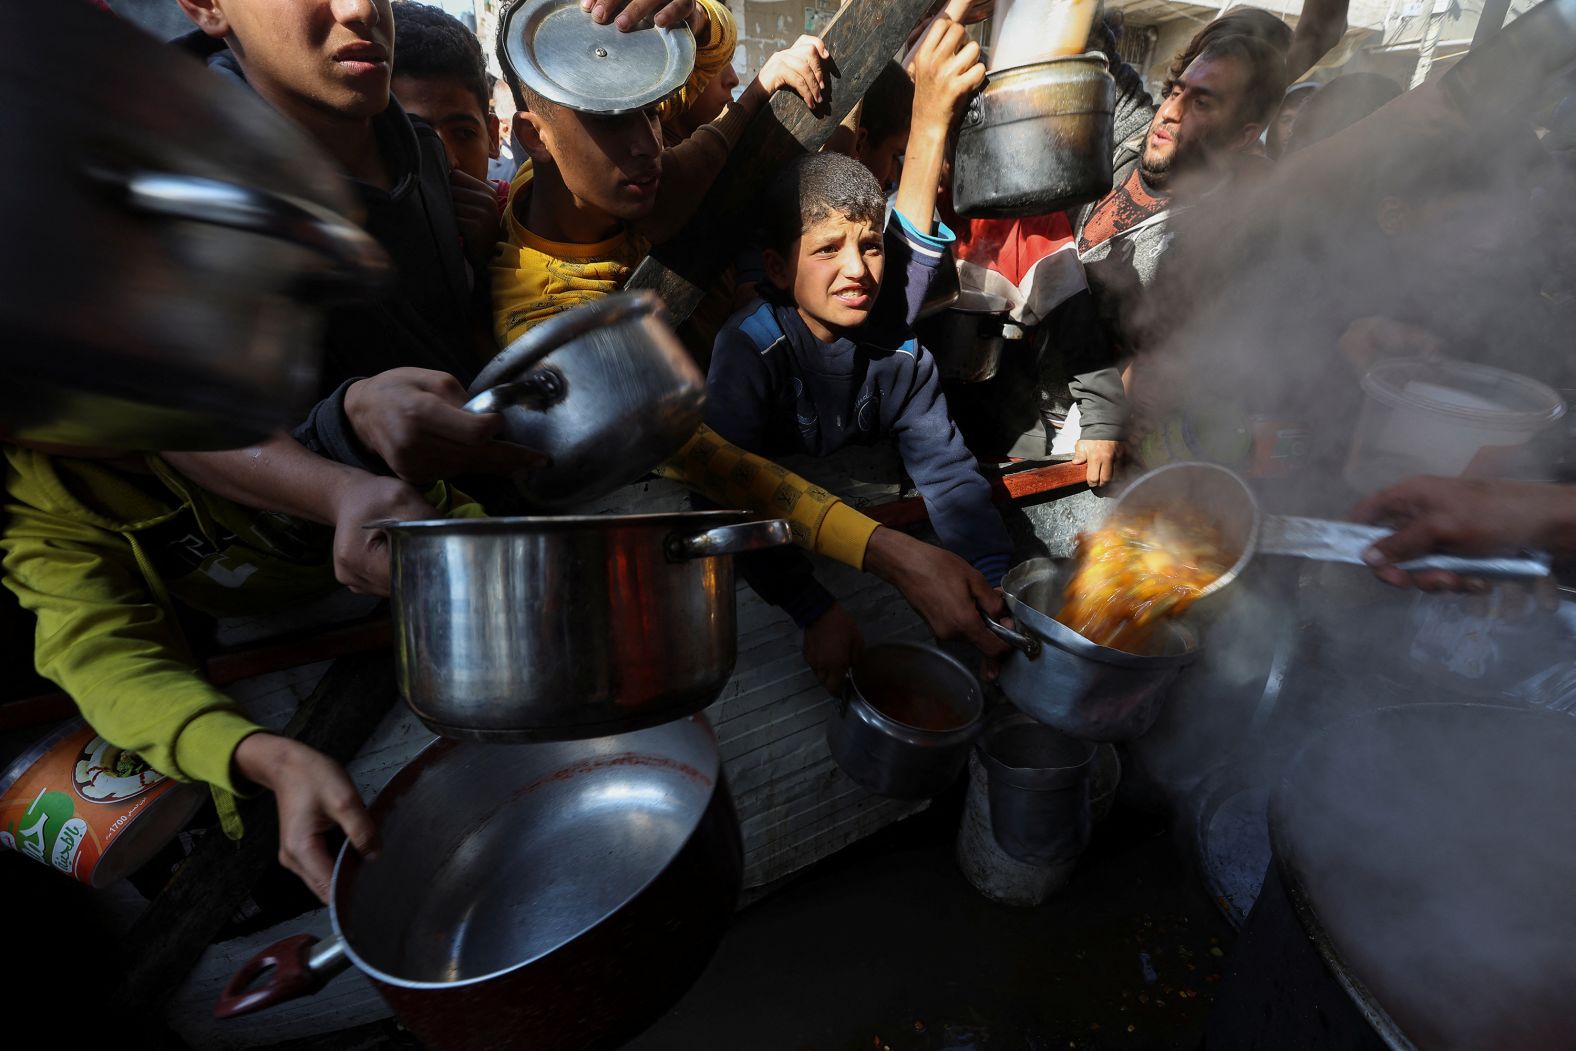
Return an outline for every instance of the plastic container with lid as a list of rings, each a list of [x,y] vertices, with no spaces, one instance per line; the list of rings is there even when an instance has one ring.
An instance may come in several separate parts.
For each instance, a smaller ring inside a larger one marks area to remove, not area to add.
[[[1362,380],[1365,401],[1344,474],[1347,483],[1360,492],[1371,493],[1415,474],[1457,476],[1467,472],[1479,457],[1491,457],[1523,446],[1540,431],[1565,415],[1565,402],[1552,388],[1522,375],[1490,367],[1451,361],[1404,359],[1378,363]]]

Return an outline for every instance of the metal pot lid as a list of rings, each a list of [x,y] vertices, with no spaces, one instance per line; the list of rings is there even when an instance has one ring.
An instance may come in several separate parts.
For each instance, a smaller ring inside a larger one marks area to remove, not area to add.
[[[577,111],[610,116],[639,111],[665,99],[684,84],[695,65],[695,39],[687,24],[669,30],[645,22],[630,32],[622,32],[612,24],[598,25],[576,0],[523,0],[505,12],[498,32],[504,55],[521,81],[540,96]]]
[[[638,290],[611,294],[593,303],[572,309],[538,324],[516,339],[485,366],[468,388],[472,396],[494,387],[520,379],[546,356],[587,332],[654,314],[663,309],[660,297],[652,290]]]

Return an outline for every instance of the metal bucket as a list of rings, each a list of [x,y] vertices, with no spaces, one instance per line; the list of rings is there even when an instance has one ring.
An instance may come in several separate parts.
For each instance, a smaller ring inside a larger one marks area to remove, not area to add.
[[[1090,776],[1096,745],[1069,737],[1021,713],[1013,712],[989,725],[976,747],[988,775],[991,822],[997,844],[1012,857],[1029,864],[1048,865],[1077,858],[1087,845],[1091,829]]]

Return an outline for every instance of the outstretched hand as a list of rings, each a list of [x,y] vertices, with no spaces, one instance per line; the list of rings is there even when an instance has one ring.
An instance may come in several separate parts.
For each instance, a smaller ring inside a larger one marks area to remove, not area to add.
[[[334,865],[324,835],[335,828],[343,831],[353,849],[369,860],[375,859],[380,844],[377,830],[355,787],[339,764],[319,751],[290,738],[262,731],[243,738],[232,759],[239,774],[274,793],[278,810],[281,865],[298,875],[320,900],[327,904]]]
[[[972,92],[984,83],[986,72],[979,45],[968,38],[965,26],[950,17],[950,11],[936,18],[915,52],[909,71],[915,83],[912,123],[914,128],[938,128],[944,134]]]
[[[469,398],[464,387],[452,375],[440,371],[407,367],[394,369],[351,383],[344,397],[345,412],[358,439],[381,458],[399,479],[421,487],[453,476],[470,473],[508,473],[544,463],[544,456],[525,447],[494,439],[502,427],[504,418],[498,413],[474,414],[461,408]]]
[[[1010,648],[987,630],[980,614],[999,621],[1006,615],[1005,599],[980,573],[957,555],[893,529],[880,527],[872,535],[866,549],[865,568],[895,585],[939,640],[966,639],[987,658],[1003,657]]]
[[[773,54],[766,60],[755,79],[767,98],[780,89],[792,90],[812,109],[821,103],[826,84],[824,65],[830,58],[830,53],[824,42],[818,36],[802,35],[791,46]]]
[[[1423,590],[1470,590],[1483,585],[1451,573],[1432,570],[1408,575],[1397,564],[1431,553],[1485,555],[1522,547],[1542,547],[1564,552],[1576,547],[1576,487],[1497,480],[1422,476],[1407,479],[1365,499],[1352,512],[1353,519],[1391,526],[1397,531],[1375,543],[1364,556],[1380,579],[1395,586],[1415,586]]]

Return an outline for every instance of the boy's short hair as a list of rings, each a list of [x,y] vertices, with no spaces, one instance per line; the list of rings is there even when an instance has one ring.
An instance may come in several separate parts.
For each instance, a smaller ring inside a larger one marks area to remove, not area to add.
[[[490,111],[489,77],[479,40],[463,23],[439,8],[410,0],[393,0],[392,5],[396,29],[392,75],[422,78],[451,78],[460,82],[477,100],[483,114]]]
[[[886,199],[876,179],[864,165],[842,154],[827,152],[801,157],[773,179],[765,193],[763,215],[764,246],[783,253],[811,226],[834,216],[868,221],[879,228],[885,225]]]
[[[906,131],[911,122],[914,94],[914,82],[897,62],[889,61],[876,78],[863,98],[859,126],[865,129],[872,143],[879,143],[891,136]]]

